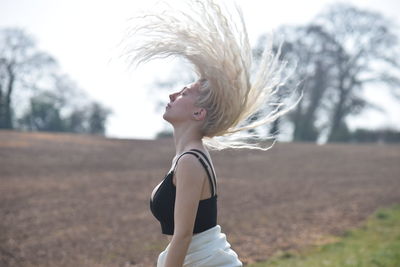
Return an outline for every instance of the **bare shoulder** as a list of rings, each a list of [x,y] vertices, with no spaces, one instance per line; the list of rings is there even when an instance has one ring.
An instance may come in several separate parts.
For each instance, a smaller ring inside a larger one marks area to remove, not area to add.
[[[204,168],[201,164],[199,160],[195,155],[187,153],[189,154],[186,154],[182,155],[177,163],[176,171],[176,175],[178,178],[178,180],[184,179],[184,180],[195,183],[198,183],[203,181],[205,172],[204,173]]]
[[[197,156],[188,153],[181,156],[181,157],[177,163],[177,171],[183,172],[187,172],[195,174],[197,172],[201,172],[203,168]]]

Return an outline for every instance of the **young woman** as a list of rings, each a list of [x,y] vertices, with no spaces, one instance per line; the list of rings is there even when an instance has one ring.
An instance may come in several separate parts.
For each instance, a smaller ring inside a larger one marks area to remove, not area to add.
[[[231,248],[217,222],[217,202],[216,179],[214,168],[209,154],[203,144],[202,140],[203,136],[201,128],[207,115],[207,109],[195,105],[200,96],[200,88],[204,85],[204,81],[198,81],[187,86],[180,91],[170,95],[170,102],[166,108],[163,118],[173,125],[176,151],[176,156],[172,163],[172,168],[163,181],[152,191],[150,206],[154,216],[161,222],[162,233],[171,236],[169,245],[159,256],[157,266],[243,266],[237,255]]]
[[[200,266],[228,267],[243,266],[237,254],[231,247],[217,220],[217,184],[216,173],[210,155],[206,149],[246,148],[267,150],[273,146],[266,147],[253,141],[263,137],[256,131],[245,131],[273,121],[293,108],[298,102],[286,109],[265,114],[264,109],[267,102],[281,83],[281,73],[283,66],[278,60],[279,54],[272,55],[270,46],[265,49],[254,79],[250,77],[252,62],[251,50],[241,12],[237,7],[239,23],[234,23],[234,17],[211,0],[188,0],[190,9],[179,10],[177,7],[157,12],[150,12],[134,21],[134,25],[129,35],[127,53],[132,56],[131,62],[138,64],[157,57],[180,56],[186,59],[194,66],[198,79],[181,90],[170,95],[163,118],[173,126],[176,153],[170,170],[161,183],[154,188],[150,198],[150,208],[155,217],[160,221],[162,232],[170,237],[168,247],[158,256],[157,267]]]

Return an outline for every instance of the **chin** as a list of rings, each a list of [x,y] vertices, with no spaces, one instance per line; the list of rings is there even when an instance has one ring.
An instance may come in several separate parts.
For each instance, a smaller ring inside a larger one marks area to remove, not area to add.
[[[168,120],[168,116],[166,115],[166,111],[163,115],[163,119],[168,122],[171,122]]]

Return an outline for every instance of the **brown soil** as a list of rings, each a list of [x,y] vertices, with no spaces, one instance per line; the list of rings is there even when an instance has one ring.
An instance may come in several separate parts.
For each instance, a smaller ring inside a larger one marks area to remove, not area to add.
[[[156,140],[121,140],[81,135],[37,133],[25,133],[0,130],[0,266],[154,266],[158,255],[169,242],[161,233],[160,226],[149,210],[149,198],[152,190],[161,180],[169,169],[171,160],[175,153],[172,139]],[[248,263],[265,259],[279,251],[292,250],[315,244],[329,242],[331,235],[339,235],[347,229],[358,225],[377,208],[400,202],[400,146],[377,144],[362,145],[336,144],[319,145],[307,143],[278,143],[268,152],[246,150],[236,151],[211,151],[218,178],[219,208],[218,221],[232,246],[243,262]]]

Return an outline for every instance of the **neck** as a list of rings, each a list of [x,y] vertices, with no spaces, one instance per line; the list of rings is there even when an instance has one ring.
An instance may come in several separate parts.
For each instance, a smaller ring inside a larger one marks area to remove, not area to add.
[[[198,130],[192,127],[187,127],[187,125],[182,125],[184,126],[175,126],[174,129],[174,139],[176,151],[176,155],[179,155],[184,152],[193,148],[203,148],[202,137]]]

